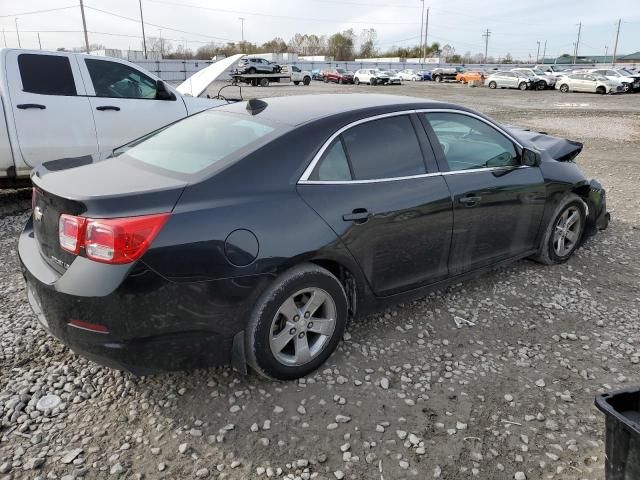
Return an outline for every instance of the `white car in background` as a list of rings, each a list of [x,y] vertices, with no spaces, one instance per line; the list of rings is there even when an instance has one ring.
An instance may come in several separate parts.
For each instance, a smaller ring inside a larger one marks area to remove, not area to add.
[[[572,91],[604,94],[615,93],[619,93],[624,91],[622,83],[618,81],[612,80],[600,75],[592,73],[574,73],[559,78],[555,88],[564,93]]]
[[[363,83],[372,85],[383,84],[387,83],[389,77],[381,72],[380,70],[374,69],[361,69],[356,71],[354,75],[354,84],[357,85]]]
[[[416,70],[410,69],[406,69],[401,71],[396,75],[402,80],[407,81],[421,81],[422,79],[422,75],[418,74]]]
[[[640,75],[634,75],[622,69],[614,69],[610,68],[608,69],[595,69],[587,70],[591,73],[604,76],[610,80],[619,81],[621,82],[625,93],[629,93],[635,90],[640,90]]]
[[[401,77],[395,71],[389,70],[385,70],[387,71],[381,71],[382,74],[387,76],[388,77],[387,84],[392,85],[401,85]]]
[[[556,81],[556,77],[541,70],[536,68],[515,68],[510,70],[513,72],[518,72],[527,74],[533,78],[534,82],[534,87],[538,90],[543,90],[549,88],[554,88]]]

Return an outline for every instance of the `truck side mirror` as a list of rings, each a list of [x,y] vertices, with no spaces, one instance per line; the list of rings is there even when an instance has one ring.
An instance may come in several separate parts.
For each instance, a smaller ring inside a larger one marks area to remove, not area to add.
[[[156,99],[161,100],[176,100],[175,94],[168,89],[165,84],[161,79],[156,82]]]

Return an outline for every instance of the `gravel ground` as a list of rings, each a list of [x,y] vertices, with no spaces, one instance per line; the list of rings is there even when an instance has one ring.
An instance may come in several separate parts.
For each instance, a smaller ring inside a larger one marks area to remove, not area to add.
[[[609,229],[587,242],[567,264],[547,268],[527,260],[352,323],[340,347],[323,369],[298,382],[276,383],[223,368],[139,378],[97,366],[73,353],[40,330],[29,308],[16,257],[16,238],[29,214],[29,191],[2,192],[0,201],[0,479],[274,478],[361,479],[603,479],[604,420],[592,405],[595,393],[637,383],[640,358],[640,297],[638,291],[640,247],[640,218],[635,200],[640,173],[640,95],[608,96],[473,89],[454,85],[410,84],[400,87],[360,87],[314,84],[308,87],[279,86],[243,89],[244,97],[326,92],[385,91],[463,103],[511,124],[526,125],[586,142],[578,162],[584,170],[604,183],[614,220]]]

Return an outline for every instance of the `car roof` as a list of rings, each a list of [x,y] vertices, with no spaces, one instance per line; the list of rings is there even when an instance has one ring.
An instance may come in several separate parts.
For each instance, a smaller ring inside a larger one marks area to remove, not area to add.
[[[363,94],[351,93],[349,94],[335,94],[301,95],[282,97],[273,97],[260,99],[267,104],[266,108],[255,115],[256,118],[263,118],[287,125],[294,126],[323,118],[358,111],[376,113],[382,110],[391,111],[397,108],[405,109],[420,108],[433,108],[444,107],[465,110],[460,107],[422,98],[395,95],[377,94]],[[249,114],[246,109],[248,102],[239,102],[219,107],[215,109],[228,112]]]

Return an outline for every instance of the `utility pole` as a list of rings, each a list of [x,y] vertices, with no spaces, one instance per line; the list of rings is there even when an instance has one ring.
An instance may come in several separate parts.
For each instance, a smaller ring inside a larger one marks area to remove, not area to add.
[[[426,22],[424,36],[424,44],[423,57],[426,63],[426,55],[427,47],[428,33],[429,21],[430,7],[428,7],[427,10],[426,18]]]
[[[608,46],[605,46],[605,51],[604,60],[603,64],[604,63],[607,61],[608,50]]]
[[[542,61],[543,65],[544,64],[544,60],[546,56],[547,40],[545,40],[544,45]]]
[[[164,47],[162,36],[162,29],[159,29],[159,33],[160,51],[160,59],[163,59]]]
[[[577,40],[575,44],[574,54],[574,58],[573,65],[577,64],[577,59],[579,47],[580,38],[581,34],[581,25],[582,27],[581,21],[578,25],[578,29]]]
[[[424,57],[423,39],[424,27],[424,0],[421,0],[422,5],[421,22],[420,44],[420,57]]]
[[[614,66],[615,65],[617,50],[618,41],[619,37],[621,23],[621,19],[619,19],[617,27],[616,37],[614,47],[612,59],[612,66]]]
[[[244,45],[244,24],[245,18],[243,17],[239,17],[239,19],[241,22],[241,40]]]
[[[21,48],[20,35],[19,36],[18,23],[18,17],[15,17],[14,21],[15,21],[16,32],[17,36],[18,44],[19,48]]]
[[[142,32],[143,44],[144,56],[146,60],[148,57],[147,52],[147,48],[145,34],[144,24],[142,6],[142,0],[139,0],[140,16],[141,20]]]
[[[42,50],[41,40],[40,38],[40,34],[41,33],[37,32],[38,41],[39,45],[39,49]]]
[[[541,42],[539,41],[537,41],[537,47],[536,64],[540,63],[539,62],[539,57]]]
[[[485,65],[487,63],[488,53],[488,43],[491,33],[488,28],[482,36],[485,38],[485,50],[484,61]]]
[[[85,41],[86,53],[90,53],[89,43],[87,29],[84,9],[83,0],[80,0],[80,7],[83,26]]]

